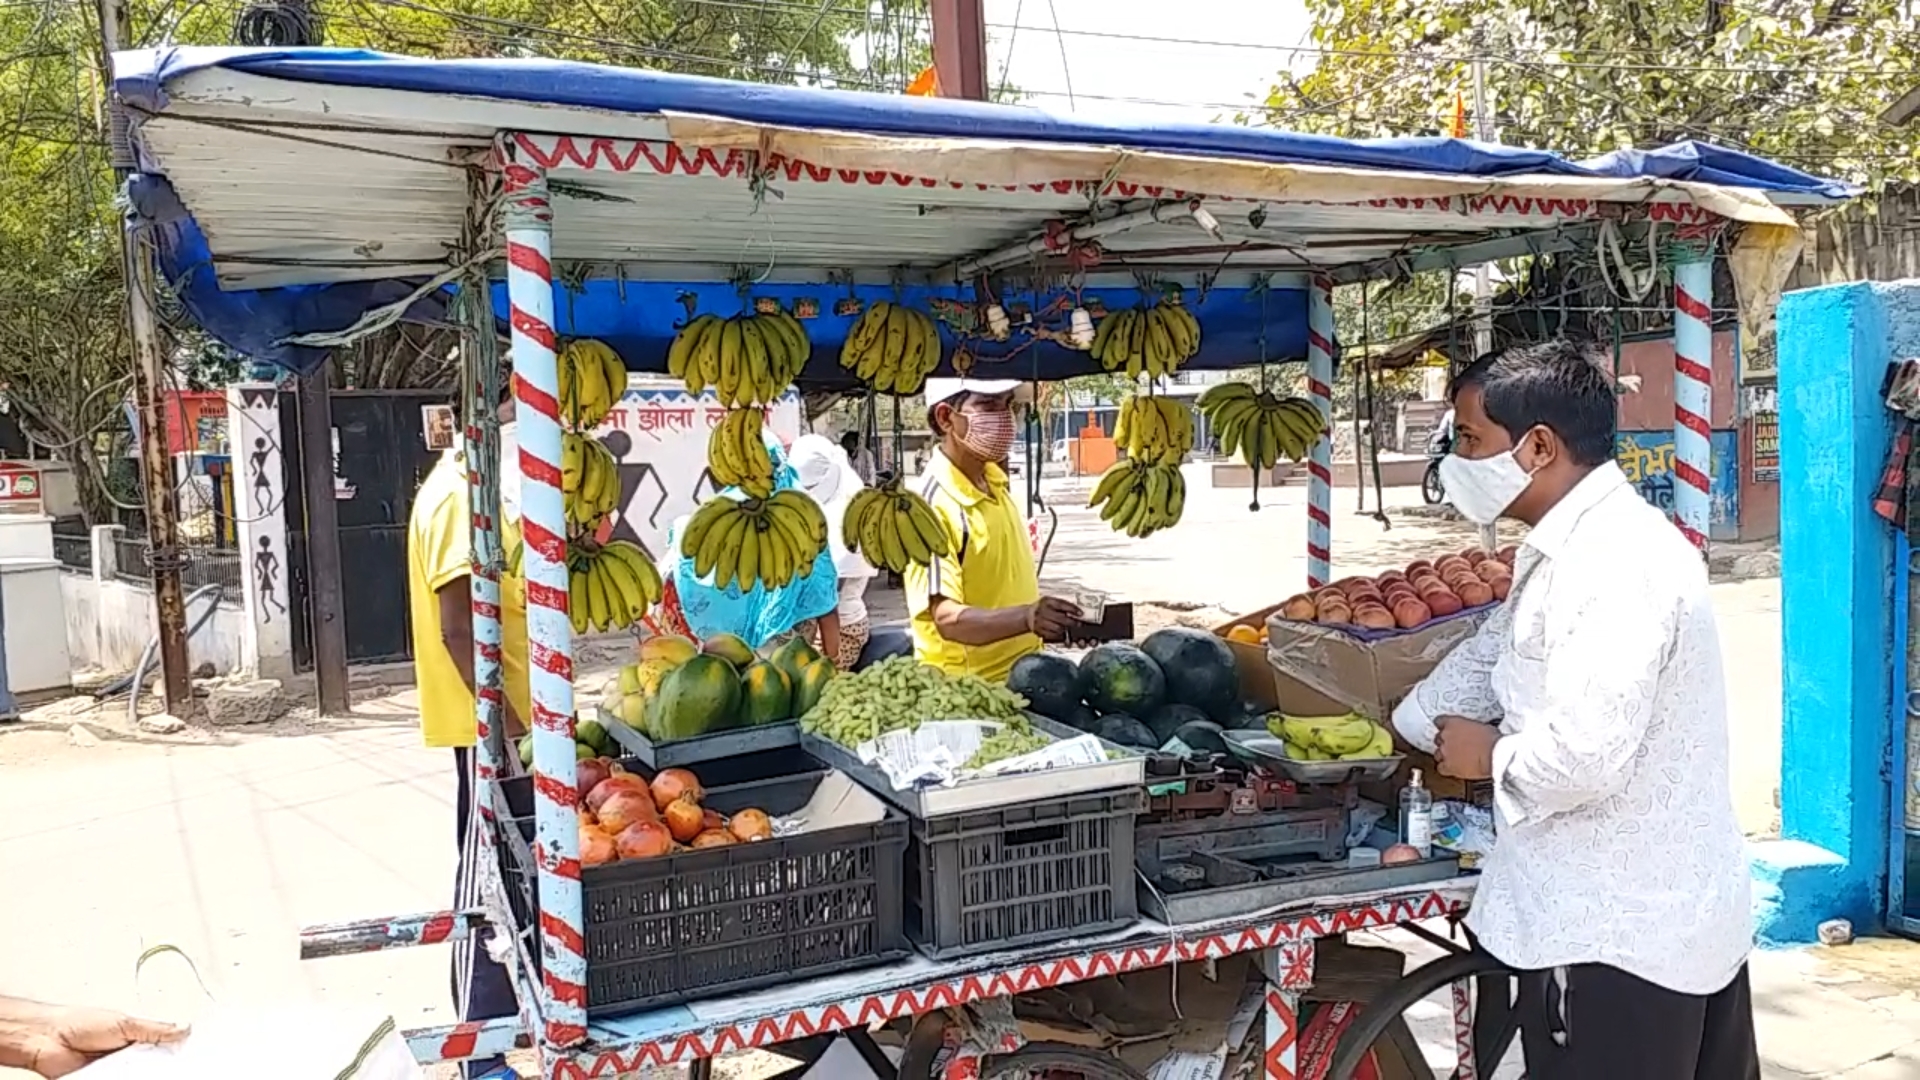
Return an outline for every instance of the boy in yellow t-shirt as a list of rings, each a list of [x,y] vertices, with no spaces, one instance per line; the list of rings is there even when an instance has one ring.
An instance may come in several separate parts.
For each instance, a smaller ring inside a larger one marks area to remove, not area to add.
[[[466,910],[480,904],[478,868],[490,849],[489,838],[470,826],[476,795],[473,749],[476,740],[471,593],[471,525],[465,449],[445,451],[415,496],[408,527],[409,609],[423,739],[428,746],[454,749],[457,780],[455,812],[458,849],[454,910]],[[508,972],[488,955],[482,936],[470,936],[454,943],[453,993],[461,1020],[476,1021],[514,1016],[519,1011]],[[524,732],[523,718],[530,716],[524,589],[502,581],[502,663],[506,694],[506,730],[510,739]],[[501,1058],[467,1061],[463,1075],[470,1080],[506,1080],[517,1076]],[[499,405],[503,450],[513,442],[513,401],[509,398]]]

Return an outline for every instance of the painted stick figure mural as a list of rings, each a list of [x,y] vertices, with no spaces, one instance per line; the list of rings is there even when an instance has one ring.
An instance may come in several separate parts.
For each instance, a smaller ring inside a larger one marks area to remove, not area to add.
[[[278,608],[283,617],[287,614],[286,604],[279,598],[280,559],[273,549],[272,538],[260,535],[253,555],[254,577],[261,621],[272,622],[272,609]]]
[[[254,671],[280,676],[292,672],[290,602],[287,558],[286,477],[280,442],[279,390],[272,384],[239,384],[229,389],[228,436],[237,458],[243,456],[244,497],[236,484],[235,526],[240,549],[247,554],[241,565],[244,590],[240,598],[246,610],[251,633],[243,642],[243,658]]]

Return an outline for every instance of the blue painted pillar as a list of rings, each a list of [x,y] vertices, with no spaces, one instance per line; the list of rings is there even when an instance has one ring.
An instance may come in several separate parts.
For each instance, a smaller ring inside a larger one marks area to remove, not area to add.
[[[1857,283],[1789,293],[1778,308],[1783,651],[1782,840],[1754,846],[1757,928],[1763,942],[1788,943],[1812,940],[1819,921],[1846,917],[1861,931],[1879,923],[1890,829],[1890,785],[1883,772],[1893,736],[1892,665],[1900,652],[1893,639],[1893,529],[1870,509],[1892,441],[1893,421],[1880,392],[1890,360],[1920,354],[1920,284]],[[1738,657],[1728,657],[1729,675],[1737,677]]]

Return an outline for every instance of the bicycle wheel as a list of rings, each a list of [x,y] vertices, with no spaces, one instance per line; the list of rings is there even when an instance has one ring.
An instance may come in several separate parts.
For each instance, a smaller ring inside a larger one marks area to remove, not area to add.
[[[1438,505],[1444,501],[1445,495],[1439,472],[1439,460],[1430,461],[1424,473],[1422,483],[1422,494],[1426,505]]]
[[[981,1080],[1068,1080],[1146,1080],[1145,1075],[1118,1059],[1097,1052],[1061,1044],[1031,1043],[1012,1054],[995,1056],[981,1074]]]
[[[1489,954],[1477,950],[1443,957],[1414,969],[1365,1006],[1357,1018],[1342,1034],[1325,1080],[1350,1080],[1367,1054],[1401,1015],[1433,994],[1466,979],[1488,979],[1481,986],[1503,985],[1517,974]],[[1501,1061],[1517,1033],[1517,1022],[1510,1008],[1501,1008],[1489,1017],[1490,1022],[1483,1025],[1476,1016],[1473,1041],[1476,1060],[1490,1070]]]

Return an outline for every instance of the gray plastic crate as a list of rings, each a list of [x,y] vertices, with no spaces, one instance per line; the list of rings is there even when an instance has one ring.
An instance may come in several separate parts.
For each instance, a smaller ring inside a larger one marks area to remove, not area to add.
[[[916,947],[927,956],[945,959],[1049,942],[1124,927],[1139,919],[1134,867],[1134,818],[1146,808],[1145,791],[1131,787],[911,821],[906,924]]]

